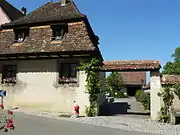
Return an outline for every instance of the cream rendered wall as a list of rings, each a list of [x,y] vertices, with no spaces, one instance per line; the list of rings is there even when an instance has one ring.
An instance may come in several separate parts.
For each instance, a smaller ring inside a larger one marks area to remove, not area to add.
[[[0,25],[10,22],[10,20],[6,14],[4,12],[0,6]]]
[[[76,103],[80,105],[80,113],[81,115],[85,115],[84,111],[85,109],[85,105],[89,105],[88,95],[86,94],[85,93],[86,78],[86,74],[82,71],[78,73],[79,82],[79,86],[77,87],[61,86],[57,86],[56,84],[58,76],[57,67],[57,60],[30,60],[26,61],[18,61],[10,62],[17,64],[17,78],[18,82],[17,83],[13,88],[8,90],[8,95],[5,99],[5,102],[6,106],[11,107],[16,107],[32,109],[47,111],[51,111],[65,113],[70,113],[72,112],[73,102],[76,101]],[[8,64],[8,62],[5,63]]]
[[[151,120],[159,120],[159,116],[161,107],[162,104],[161,99],[158,95],[159,91],[160,93],[162,89],[161,88],[160,74],[159,71],[151,71],[150,74],[151,78],[150,76],[150,86],[151,90],[150,91],[151,104],[150,108],[151,106],[151,113],[150,111],[151,116]]]

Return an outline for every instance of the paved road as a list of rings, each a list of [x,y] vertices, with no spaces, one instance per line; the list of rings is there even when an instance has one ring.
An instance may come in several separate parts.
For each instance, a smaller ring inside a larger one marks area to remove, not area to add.
[[[16,127],[15,131],[10,131],[7,133],[0,131],[0,135],[43,135],[73,135],[71,134],[78,135],[102,135],[100,134],[107,135],[152,135],[150,134],[134,132],[123,131],[116,129],[107,128],[96,126],[85,124],[78,123],[52,119],[43,117],[33,116],[26,115],[22,113],[18,113],[17,115],[16,113]]]
[[[127,103],[128,107],[127,108],[127,112],[130,113],[145,113],[145,112],[141,105],[138,103],[137,102],[135,98],[136,97],[128,97],[130,98],[125,98],[115,99],[115,101],[113,102],[118,103]]]

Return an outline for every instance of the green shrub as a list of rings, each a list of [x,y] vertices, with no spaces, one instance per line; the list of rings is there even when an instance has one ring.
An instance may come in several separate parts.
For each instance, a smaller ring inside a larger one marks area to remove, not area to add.
[[[92,117],[96,116],[97,112],[96,111],[96,107],[91,107],[85,106],[85,110],[86,116],[91,117]]]
[[[141,99],[142,97],[141,102],[145,110],[150,110],[150,93],[143,93]]]
[[[139,89],[136,93],[136,98],[137,102],[140,102],[144,108],[146,110],[150,110],[150,93],[142,93],[141,89],[140,91]]]
[[[115,95],[115,98],[126,98],[129,97],[122,92],[118,91]]]
[[[135,97],[136,97],[137,102],[141,102],[140,99],[141,101],[142,91],[141,90],[137,90],[136,93]]]

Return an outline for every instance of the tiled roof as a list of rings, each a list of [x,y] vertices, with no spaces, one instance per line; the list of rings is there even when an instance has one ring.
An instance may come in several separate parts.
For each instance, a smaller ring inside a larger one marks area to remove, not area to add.
[[[64,52],[69,51],[67,52],[82,51],[98,51],[99,48],[97,46],[90,37],[93,36],[88,34],[88,30],[85,23],[83,22],[77,22],[77,24],[70,25],[69,28],[68,33],[66,33],[62,41],[62,42],[55,43],[51,42],[52,30],[49,25],[43,28],[34,28],[30,29],[29,36],[26,37],[23,43],[18,44],[14,43],[14,36],[15,36],[13,31],[8,31],[0,32],[0,54],[14,54],[33,53],[53,52]]]
[[[107,71],[143,71],[152,70],[159,69],[161,68],[160,63],[159,61],[149,60],[137,60],[131,61],[125,60],[127,61],[104,61],[103,64],[104,64],[102,68],[102,70]]]
[[[141,83],[146,84],[146,72],[120,72],[120,76],[121,76],[123,81],[125,85],[141,85],[143,84]],[[143,79],[143,83],[142,81]]]
[[[50,2],[33,11],[25,16],[15,21],[6,24],[1,27],[3,28],[0,34],[0,55],[11,55],[35,53],[56,52],[56,53],[63,52],[85,52],[83,53],[92,52],[101,55],[98,46],[98,38],[94,33],[92,29],[86,16],[80,13],[78,9],[72,0],[66,0],[69,2],[63,7],[60,2]],[[68,29],[61,42],[52,42],[52,30],[51,25],[53,24],[62,23],[68,24]],[[14,44],[14,40],[15,34],[13,30],[17,26],[21,26],[23,25],[30,29],[27,33],[28,33],[23,43],[18,44]],[[33,24],[29,28],[29,24]]]
[[[9,3],[5,0],[0,0],[0,6],[9,18],[11,21],[17,20],[18,19],[23,16],[22,12],[21,12]]]
[[[83,14],[81,14],[76,6],[73,1],[69,0],[69,1],[65,6],[61,6],[61,3],[59,2],[49,2],[35,10],[23,17],[17,20],[7,24],[3,25],[4,27],[9,26],[23,25],[39,23],[50,22],[57,21],[80,18],[85,17]]]
[[[166,85],[171,84],[169,85],[176,84],[180,84],[180,75],[162,75],[161,82],[162,85]]]
[[[165,85],[163,86],[168,85],[180,84],[180,75],[161,75],[161,85]],[[150,82],[143,88],[146,89],[150,89]]]

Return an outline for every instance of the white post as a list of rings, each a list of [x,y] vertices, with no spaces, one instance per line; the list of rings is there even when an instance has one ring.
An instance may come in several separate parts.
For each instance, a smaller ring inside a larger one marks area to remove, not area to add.
[[[161,107],[161,100],[159,96],[157,94],[161,91],[161,87],[160,74],[158,70],[154,71],[151,71],[150,76],[151,76],[150,81],[150,88],[151,88],[150,92],[151,102],[151,107],[150,105],[151,109],[150,111],[151,115],[151,120],[159,120],[159,115]]]

